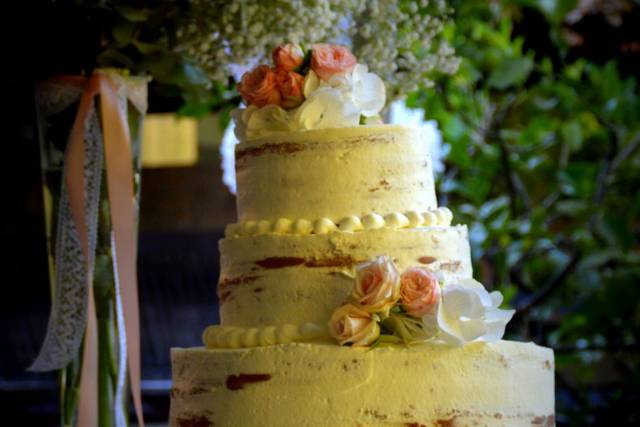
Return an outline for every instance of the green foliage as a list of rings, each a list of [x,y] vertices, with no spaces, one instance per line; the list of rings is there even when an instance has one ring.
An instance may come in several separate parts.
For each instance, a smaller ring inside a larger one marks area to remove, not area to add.
[[[508,332],[511,338],[533,341],[556,349],[558,425],[630,425],[640,421],[640,410],[632,403],[639,398],[640,320],[640,201],[640,104],[636,80],[622,77],[614,60],[601,66],[583,59],[569,61],[561,35],[563,18],[576,2],[501,1],[497,2],[458,2],[453,20],[456,26],[451,41],[463,61],[457,75],[442,81],[434,88],[414,92],[407,101],[410,106],[424,108],[427,117],[438,120],[447,144],[446,170],[439,182],[440,202],[453,208],[458,222],[469,224],[476,275],[487,287],[502,290],[508,303],[519,310]],[[514,28],[525,11],[543,19],[549,26],[550,47],[534,51],[523,46],[536,46],[536,42],[517,35]]]
[[[170,105],[173,109],[184,104],[188,105],[186,112],[198,115],[204,109],[215,105],[228,98],[222,98],[220,93],[228,89],[219,83],[212,87],[212,83],[202,69],[180,46],[177,40],[176,31],[185,18],[189,6],[187,1],[135,0],[88,0],[68,1],[62,0],[57,2],[42,2],[34,6],[35,26],[39,33],[34,39],[38,41],[33,47],[33,60],[42,62],[33,64],[42,79],[57,74],[89,74],[96,68],[125,68],[132,74],[152,76],[152,89],[155,99],[178,99],[178,106]]]

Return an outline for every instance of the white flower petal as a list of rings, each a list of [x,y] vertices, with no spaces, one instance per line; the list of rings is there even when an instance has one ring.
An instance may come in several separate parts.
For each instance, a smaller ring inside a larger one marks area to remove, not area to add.
[[[450,343],[453,343],[461,346],[464,342],[462,335],[457,326],[459,318],[453,317],[448,317],[444,308],[444,304],[441,302],[438,307],[436,317],[436,324],[442,334],[444,339]],[[424,320],[429,321],[431,320],[425,316]]]
[[[498,291],[494,291],[489,294],[491,298],[492,306],[496,308],[500,306],[502,303],[504,299],[503,295],[499,292]]]
[[[495,342],[501,340],[504,335],[506,324],[506,322],[487,322],[487,331],[480,339],[481,341],[488,342]]]
[[[487,310],[485,316],[485,320],[491,322],[496,321],[500,321],[505,323],[505,324],[509,322],[512,318],[515,313],[515,310],[511,309],[512,310],[494,309]]]
[[[485,287],[479,282],[476,280],[472,278],[463,278],[465,279],[461,279],[455,284],[468,289],[477,289],[484,290],[486,291]]]
[[[315,125],[325,109],[325,107],[318,99],[310,98],[304,101],[295,111],[294,116],[294,122],[297,129],[312,129]]]
[[[327,81],[322,83],[322,84],[333,88],[345,90],[350,91],[353,85],[352,78],[352,74],[351,73],[347,74],[335,74],[330,77]]]
[[[294,121],[300,125],[302,129],[321,129],[339,127],[357,126],[359,119],[359,112],[354,104],[344,97],[342,91],[326,86],[322,86],[315,90],[311,95],[298,109],[294,110]]]
[[[319,87],[320,81],[316,73],[311,69],[304,80],[303,87],[303,93],[305,98],[309,98],[310,95]]]
[[[361,110],[361,113],[366,116],[372,116],[378,114],[384,106],[386,98],[385,93],[385,87],[383,82],[380,77],[373,73],[367,73],[357,76],[357,78],[354,72],[353,91],[353,97],[355,102]]]
[[[468,289],[473,291],[478,297],[481,301],[482,305],[486,307],[492,307],[491,302],[492,302],[491,298],[483,285],[479,282],[471,278],[466,278],[468,279],[463,279],[458,282],[458,284]]]
[[[476,296],[465,289],[455,285],[451,285],[444,288],[442,307],[445,314],[448,318],[458,319],[463,316],[474,317],[481,313],[483,309]]]
[[[488,332],[488,328],[485,322],[481,319],[468,319],[460,321],[460,331],[463,337],[465,342],[470,342],[482,336]]]
[[[290,130],[290,122],[288,114],[285,110],[278,106],[274,105],[269,105],[261,108],[256,108],[251,111],[250,115],[244,112],[242,117],[248,117],[245,123],[246,127],[244,131],[246,138],[256,138],[261,137],[273,132],[281,132]]]
[[[462,344],[473,341],[482,341],[493,342],[501,339],[504,334],[505,326],[514,314],[515,310],[502,310],[493,305],[502,303],[502,295],[498,292],[488,293],[480,283],[471,279],[464,279],[457,283],[444,286],[441,300],[437,313],[437,325],[441,332],[440,337],[450,344]],[[428,318],[424,318],[423,323],[433,322]]]

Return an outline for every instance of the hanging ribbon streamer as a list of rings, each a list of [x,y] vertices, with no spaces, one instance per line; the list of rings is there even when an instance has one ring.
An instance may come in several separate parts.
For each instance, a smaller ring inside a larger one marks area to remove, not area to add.
[[[61,111],[80,98],[80,102],[65,153],[56,249],[56,274],[52,308],[45,340],[37,359],[29,369],[33,371],[44,371],[62,369],[77,355],[84,334],[84,342],[77,425],[84,426],[97,426],[97,384],[98,354],[96,316],[93,295],[93,277],[101,178],[104,156],[112,230],[112,244],[116,285],[116,315],[119,334],[119,363],[117,399],[123,399],[124,378],[127,365],[129,369],[129,378],[138,424],[144,426],[141,403],[139,314],[136,265],[137,241],[137,227],[133,169],[134,165],[127,116],[127,99],[131,102],[142,116],[146,111],[146,79],[125,78],[113,73],[97,72],[88,79],[80,77],[62,77],[45,82],[38,96],[38,103],[44,115]],[[94,100],[99,95],[101,128],[99,123]],[[116,419],[119,426],[126,417],[116,410]]]

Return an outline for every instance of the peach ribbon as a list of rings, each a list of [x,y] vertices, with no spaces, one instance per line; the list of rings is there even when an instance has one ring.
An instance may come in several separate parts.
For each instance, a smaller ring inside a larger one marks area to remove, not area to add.
[[[90,260],[85,209],[84,159],[85,153],[85,127],[90,114],[94,98],[100,95],[100,109],[103,133],[109,205],[113,230],[114,254],[117,278],[121,286],[130,385],[138,424],[144,426],[141,396],[140,340],[136,266],[137,236],[134,192],[133,161],[127,117],[119,106],[118,85],[106,74],[97,73],[87,79],[80,77],[60,77],[71,84],[85,86],[70,136],[69,143],[65,156],[66,177],[71,213],[86,260]],[[81,376],[77,426],[97,426],[97,387],[98,353],[96,316],[91,281],[89,279],[87,320]],[[87,271],[92,275],[92,266],[87,265]]]

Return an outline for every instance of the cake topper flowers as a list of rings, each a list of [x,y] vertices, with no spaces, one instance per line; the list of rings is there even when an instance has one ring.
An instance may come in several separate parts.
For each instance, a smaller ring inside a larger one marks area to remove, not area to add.
[[[476,341],[491,342],[500,340],[504,334],[506,324],[510,321],[515,311],[500,309],[503,298],[498,291],[488,293],[482,284],[472,279],[463,279],[455,283],[444,285],[438,274],[424,267],[410,267],[400,274],[390,257],[381,256],[371,261],[356,266],[355,286],[348,302],[336,310],[329,320],[329,332],[342,345],[367,346],[382,342],[410,344],[427,341],[457,346]]]
[[[236,125],[236,136],[241,140],[257,138],[276,132],[356,126],[363,123],[380,122],[379,113],[385,105],[385,85],[376,74],[369,72],[367,66],[358,63],[354,55],[344,45],[316,44],[305,51],[300,45],[286,44],[275,48],[272,54],[273,66],[259,65],[243,75],[237,88],[246,106],[232,111],[232,117]]]

